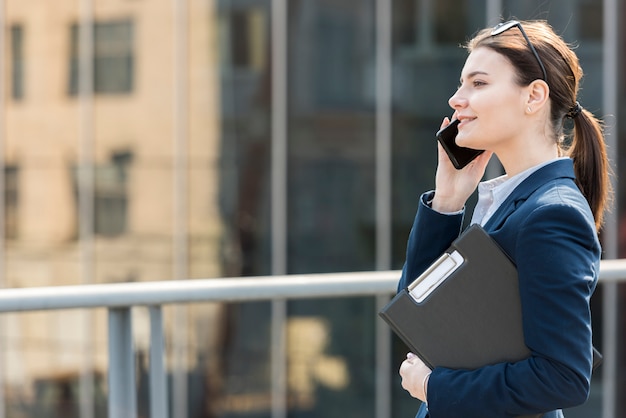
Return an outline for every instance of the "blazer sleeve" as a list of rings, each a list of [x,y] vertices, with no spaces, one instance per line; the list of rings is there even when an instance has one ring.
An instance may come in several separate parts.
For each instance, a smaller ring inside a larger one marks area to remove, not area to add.
[[[420,198],[418,207],[412,228],[410,232],[407,244],[406,259],[402,271],[402,275],[398,285],[398,290],[405,288],[416,278],[449,247],[453,240],[459,236],[462,226],[464,211],[453,214],[442,214],[430,208],[429,201],[435,196],[433,191],[422,194]]]
[[[522,223],[518,224],[514,258],[518,268],[525,340],[532,354],[528,359],[513,363],[501,363],[473,370],[455,370],[436,367],[429,380],[428,393],[428,405],[431,418],[467,418],[510,417],[547,412],[578,405],[586,401],[589,391],[592,366],[591,318],[589,301],[595,287],[599,268],[600,248],[593,220],[584,208],[569,204],[541,206],[531,211]]]

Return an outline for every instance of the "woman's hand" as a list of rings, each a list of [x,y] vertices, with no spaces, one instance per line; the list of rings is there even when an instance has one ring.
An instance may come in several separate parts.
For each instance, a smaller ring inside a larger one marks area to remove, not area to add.
[[[453,165],[442,146],[438,142],[438,165],[436,173],[436,186],[435,195],[432,204],[432,208],[438,212],[447,213],[460,211],[464,206],[466,201],[474,191],[484,174],[487,165],[493,152],[485,151],[469,164],[461,170],[457,170]],[[451,122],[446,116],[440,128],[447,126]]]
[[[419,357],[412,353],[408,353],[405,361],[401,364],[399,373],[402,378],[402,387],[410,393],[410,395],[424,402],[427,402],[426,391],[427,383],[426,379],[430,376],[431,371]]]

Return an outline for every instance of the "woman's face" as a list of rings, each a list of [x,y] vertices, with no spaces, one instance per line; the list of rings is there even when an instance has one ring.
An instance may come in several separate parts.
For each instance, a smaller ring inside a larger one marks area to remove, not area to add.
[[[459,146],[490,150],[496,152],[521,133],[527,121],[523,117],[527,107],[527,95],[524,88],[515,83],[515,71],[513,65],[503,56],[487,47],[480,47],[470,53],[462,70],[460,85],[457,91],[449,100],[449,104],[456,111],[454,116],[460,120],[459,131],[456,141]]]

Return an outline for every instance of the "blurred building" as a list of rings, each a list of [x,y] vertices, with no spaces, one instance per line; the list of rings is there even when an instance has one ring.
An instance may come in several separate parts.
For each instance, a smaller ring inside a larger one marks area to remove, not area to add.
[[[216,277],[223,276],[224,218],[219,209],[220,148],[219,18],[215,2],[196,2],[177,12],[168,1],[45,2],[36,1],[2,1],[4,25],[3,50],[2,154],[4,162],[4,228],[2,285],[9,287],[72,285],[110,282],[169,280],[191,277]],[[7,416],[15,416],[18,406],[52,401],[55,397],[37,389],[75,376],[74,386],[85,371],[107,372],[106,317],[103,312],[65,312],[9,315],[3,323],[3,371]],[[201,334],[189,329],[182,347],[188,347],[184,368],[195,368],[197,353],[204,353],[221,328],[210,322]],[[145,313],[137,312],[137,349],[146,349],[144,336]],[[217,307],[202,307],[213,318],[220,318]],[[78,412],[76,387],[70,392]],[[185,316],[194,317],[193,307],[184,311]]]
[[[419,193],[433,187],[436,146],[433,133],[450,110],[446,100],[455,91],[466,52],[459,46],[477,30],[509,17],[547,19],[566,40],[577,44],[585,76],[580,102],[612,126],[615,145],[623,136],[619,114],[607,114],[603,84],[604,6],[623,17],[624,2],[592,0],[530,2],[470,0],[272,0],[0,0],[1,24],[0,159],[4,161],[0,251],[2,287],[23,287],[388,269],[400,269]],[[173,417],[268,417],[270,409],[270,303],[251,303],[236,305],[201,304],[166,308],[166,329],[171,391],[186,395],[186,405],[173,411]],[[107,353],[105,312],[70,311],[4,315],[0,323],[0,382],[5,395],[0,417],[105,417]],[[374,303],[369,297],[288,302],[288,417],[374,417],[375,382]],[[134,316],[140,415],[147,416],[145,353],[148,342],[148,313],[138,308]],[[392,369],[394,416],[410,416],[418,407],[400,387]],[[568,412],[568,417],[599,416],[599,379],[594,375],[592,398],[586,406]],[[381,144],[390,147],[388,194],[377,190]],[[626,254],[623,243],[612,238],[617,223],[608,223],[605,246],[610,257]],[[622,78],[615,86],[620,107],[626,97]],[[594,320],[600,321],[601,291],[594,298]],[[394,339],[394,366],[406,349]],[[275,151],[282,134],[286,140],[283,162]],[[625,212],[619,188],[615,218]],[[286,163],[286,175],[277,178],[271,170]],[[285,217],[272,218],[284,198]],[[388,44],[379,42],[383,34],[390,35]],[[620,148],[611,150],[617,163]],[[626,33],[619,27],[620,43]]]

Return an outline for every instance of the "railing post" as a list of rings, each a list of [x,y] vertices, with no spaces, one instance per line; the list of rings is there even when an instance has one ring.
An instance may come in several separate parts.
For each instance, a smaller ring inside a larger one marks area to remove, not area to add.
[[[164,339],[162,313],[161,306],[153,306],[149,307],[150,317],[151,340],[150,345],[150,368],[149,372],[150,380],[150,418],[166,418],[169,416],[168,411],[168,403],[167,382],[164,364]]]
[[[617,394],[617,360],[619,337],[617,333],[618,313],[619,309],[618,294],[618,283],[609,282],[602,285],[603,305],[602,309],[603,315],[603,323],[602,327],[603,337],[603,354],[604,356],[602,368],[602,418],[615,418]]]
[[[109,309],[109,377],[108,418],[137,418],[137,411],[134,352],[132,337],[132,324],[130,307]]]
[[[392,383],[391,379],[392,357],[392,344],[391,331],[389,327],[381,318],[377,318],[375,326],[376,338],[376,401],[375,406],[376,410],[375,417],[380,418],[390,417],[392,412],[391,401]],[[376,295],[376,312],[379,312],[390,300],[389,295]]]
[[[283,299],[272,301],[271,308],[271,376],[272,376],[271,395],[272,405],[271,418],[287,418],[287,379],[286,348],[287,344],[286,337],[287,301]]]

